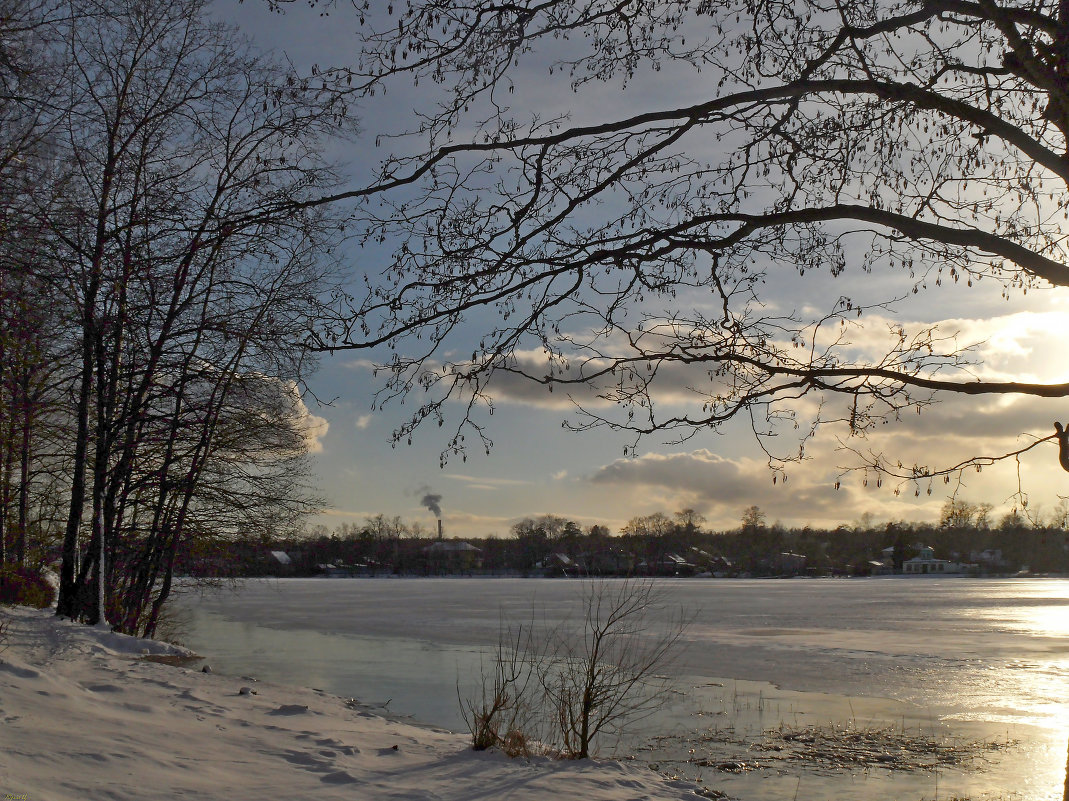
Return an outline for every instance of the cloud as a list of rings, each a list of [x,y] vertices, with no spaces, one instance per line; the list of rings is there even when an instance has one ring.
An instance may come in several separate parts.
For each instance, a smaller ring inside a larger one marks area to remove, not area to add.
[[[458,473],[446,473],[444,478],[461,482],[471,487],[491,487],[495,488],[515,486],[526,486],[531,483],[529,480],[500,477],[494,477],[476,476]]]
[[[659,487],[676,492],[694,493],[707,501],[719,502],[749,496],[758,469],[742,460],[727,459],[701,448],[690,453],[674,454],[649,454],[633,459],[619,459],[599,469],[588,480],[594,484],[609,484],[618,486],[639,485]]]
[[[590,485],[607,489],[618,498],[627,499],[617,507],[631,516],[691,508],[703,514],[714,529],[737,528],[743,510],[752,505],[760,506],[769,521],[780,521],[789,526],[834,526],[853,523],[863,512],[871,512],[876,520],[935,521],[944,502],[954,488],[936,480],[929,495],[927,483],[898,482],[854,471],[842,476],[834,464],[845,461],[843,454],[836,454],[834,441],[811,448],[816,458],[787,467],[788,481],[773,481],[773,475],[765,463],[750,459],[730,459],[704,449],[672,454],[649,454],[636,458],[614,460],[586,478]],[[1013,490],[1006,482],[1006,470],[967,475],[962,497],[987,500],[1000,506]]]
[[[374,360],[363,358],[353,358],[337,362],[339,366],[345,369],[357,371],[365,371],[372,372],[378,366]]]
[[[312,453],[322,453],[324,449],[324,440],[329,430],[329,422],[326,418],[313,414],[308,408],[296,383],[291,381],[280,382],[276,379],[269,379],[281,387],[283,393],[288,394],[297,428],[302,434],[307,452]]]
[[[966,319],[950,320],[940,325],[949,328],[959,328],[963,339],[983,343],[977,348],[986,372],[993,376],[1001,376],[1008,380],[1047,382],[1064,381],[1065,366],[1063,334],[1069,331],[1069,311],[1024,311],[989,319]]]
[[[345,522],[360,520],[373,516],[378,513],[377,511],[344,509],[333,507],[328,507],[319,511],[317,514],[322,517],[339,518],[343,518]]]
[[[980,397],[950,397],[943,395],[941,401],[918,414],[908,414],[900,421],[894,424],[894,434],[898,437],[923,437],[930,445],[935,441],[962,441],[973,449],[1011,446],[1023,436],[1033,435],[1044,437],[1053,431],[1053,421],[1066,412],[1065,400],[1016,395],[999,395]]]
[[[701,418],[703,404],[727,389],[729,378],[710,376],[710,364],[678,362],[648,363],[640,361],[630,366],[637,373],[625,381],[635,388],[649,378],[648,391],[653,402],[652,414],[645,406],[626,406],[612,395],[617,379],[610,375],[599,377],[602,392],[610,398],[599,397],[599,389],[588,383],[556,384],[551,392],[547,386],[513,371],[496,371],[486,389],[496,404],[541,408],[577,423],[573,416],[579,407],[623,423],[629,410],[636,413],[635,425],[652,427],[652,422],[684,412]],[[989,318],[952,318],[940,323],[934,336],[945,338],[936,347],[944,352],[971,347],[971,361],[976,362],[966,371],[943,370],[938,377],[966,381],[982,378],[992,380],[1061,381],[1063,358],[1059,350],[1060,337],[1051,337],[1051,331],[1069,331],[1069,311],[1049,310],[1020,312]],[[932,323],[871,312],[845,327],[821,326],[814,342],[806,342],[818,351],[833,344],[843,362],[878,364],[898,342],[896,331],[901,324],[909,338],[931,327]],[[608,337],[598,343],[599,356],[572,355],[565,365],[553,364],[557,377],[577,379],[606,367],[608,356],[636,356],[626,340],[619,337]],[[537,377],[549,375],[552,363],[542,347],[519,349],[512,354],[515,370]],[[657,341],[663,332],[667,337],[673,324],[666,321],[661,328],[647,321],[644,335],[655,350],[666,344]],[[789,401],[802,422],[819,399],[815,393]],[[343,365],[350,369],[371,369],[372,363],[365,359],[353,359]],[[453,399],[461,404],[471,399],[462,392]],[[576,342],[584,339],[579,332],[570,332]],[[791,352],[789,341],[780,343]],[[435,370],[435,363],[424,365]]]
[[[324,440],[329,430],[329,421],[325,418],[312,414],[305,408],[301,424],[308,453],[322,453],[324,449]]]
[[[506,402],[560,411],[573,410],[578,406],[592,411],[619,407],[621,402],[614,396],[626,387],[636,387],[649,378],[648,389],[656,408],[672,405],[701,404],[706,392],[715,392],[710,383],[710,367],[700,364],[686,364],[676,361],[648,364],[641,361],[621,369],[614,375],[602,375],[591,381],[578,380],[606,368],[610,362],[606,358],[588,359],[573,357],[563,371],[555,364],[555,376],[562,380],[573,380],[577,383],[556,384],[552,391],[545,385],[517,373],[500,371],[494,374],[488,389],[496,403]],[[530,350],[514,353],[516,369],[535,377],[549,375],[551,365],[544,352]],[[621,349],[615,352],[621,358],[633,358],[637,353]],[[604,353],[614,353],[610,347],[605,346]]]
[[[936,349],[945,353],[967,349],[966,358],[973,364],[965,370],[942,370],[938,377],[965,382],[973,380],[1062,381],[1064,374],[1064,358],[1060,348],[1060,338],[1050,332],[1069,331],[1069,312],[1057,311],[1026,311],[985,319],[954,318],[938,323]],[[819,329],[815,342],[806,343],[818,351],[833,344],[842,361],[877,364],[898,344],[897,330],[900,325],[911,338],[932,327],[930,322],[903,320],[875,313],[866,315],[849,327],[830,326]],[[655,375],[643,361],[632,365],[640,380],[651,379],[647,387],[657,414],[667,409],[697,408],[724,387],[722,380],[710,376],[710,364],[670,362],[652,365]],[[552,393],[545,386],[515,373],[496,372],[488,389],[497,403],[507,402],[563,411],[579,406],[595,411],[620,406],[616,401],[598,397],[597,388],[584,383],[557,385]],[[602,355],[595,359],[573,357],[564,369],[563,378],[577,378],[606,366],[606,355],[637,355],[621,341],[615,345],[607,340],[600,349]],[[516,368],[536,377],[550,373],[550,363],[541,348],[515,352]],[[599,378],[602,388],[611,392],[614,385],[611,375]],[[656,327],[647,323],[646,336],[656,338]],[[778,343],[790,351],[790,342]]]
[[[363,430],[367,429],[372,419],[372,415],[368,414],[357,416],[355,423],[355,428],[359,430]]]
[[[572,409],[577,402],[587,406],[604,403],[597,398],[594,390],[589,384],[557,385],[552,391],[546,386],[515,372],[498,371],[494,374],[488,389],[495,402],[506,402],[552,409]],[[533,376],[549,375],[550,363],[542,350],[521,350],[514,354],[515,368]],[[581,374],[575,369],[569,369],[569,373],[576,376]]]

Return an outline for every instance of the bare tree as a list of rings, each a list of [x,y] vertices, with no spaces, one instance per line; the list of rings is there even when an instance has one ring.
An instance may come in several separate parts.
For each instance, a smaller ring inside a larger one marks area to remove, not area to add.
[[[64,354],[56,348],[53,334],[63,323],[52,302],[54,270],[49,262],[45,228],[31,210],[54,199],[55,170],[51,159],[51,142],[62,115],[56,100],[65,77],[62,64],[53,55],[58,23],[66,14],[59,0],[5,0],[0,7],[0,560],[25,565],[29,554],[29,530],[40,518],[33,513],[40,499],[38,488],[46,441],[44,420],[56,398],[55,373],[63,366]]]
[[[457,693],[463,719],[470,733],[473,750],[500,749],[510,756],[529,756],[532,744],[540,737],[538,682],[542,655],[533,638],[534,626],[513,626],[502,620],[496,651],[489,665],[483,664],[473,694],[465,695],[458,680]]]
[[[940,528],[970,528],[974,526],[974,522],[980,511],[978,506],[964,499],[956,498],[951,498],[944,503],[940,513],[939,524]]]
[[[565,625],[551,634],[548,650],[549,658],[541,663],[539,677],[560,743],[560,750],[567,757],[581,759],[594,754],[599,735],[622,734],[629,725],[651,714],[662,705],[668,688],[666,678],[659,673],[667,665],[688,623],[682,612],[661,631],[652,631],[651,615],[664,609],[665,601],[661,588],[656,582],[647,580],[589,582],[585,592],[583,617],[575,628]]]
[[[678,441],[738,417],[748,418],[774,469],[805,456],[805,443],[822,425],[837,424],[849,439],[945,395],[1014,394],[1063,399],[1069,384],[978,379],[968,345],[929,325],[911,330],[889,321],[878,345],[865,321],[935,284],[997,283],[1007,295],[1069,283],[1064,230],[1069,176],[1069,8],[1052,0],[1012,4],[950,0],[784,4],[769,2],[525,2],[490,5],[414,0],[383,24],[368,20],[360,68],[336,75],[370,94],[397,81],[440,87],[441,94],[383,164],[377,186],[326,198],[323,202],[389,191],[392,202],[358,206],[370,242],[396,242],[395,256],[317,344],[328,350],[393,344],[382,401],[420,388],[422,402],[394,437],[403,442],[422,420],[443,421],[446,398],[460,399],[466,412],[443,457],[463,455],[472,440],[490,446],[482,414],[493,409],[489,378],[518,379],[568,391],[581,412],[570,427],[608,426],[634,437],[665,431]],[[765,286],[819,272],[878,276],[897,285],[884,296],[861,301],[847,285],[815,313],[767,308]],[[590,118],[583,99],[656,74],[665,86],[688,86],[686,100]],[[525,69],[547,69],[547,80],[576,93],[578,118],[524,116]],[[908,465],[852,445],[867,466],[907,481],[953,474],[986,460],[978,458],[954,465]],[[447,356],[471,318],[480,320],[475,347]],[[663,389],[690,396],[688,409],[657,402]],[[813,400],[811,414],[798,410],[803,399]]]
[[[237,531],[242,523],[266,517],[268,504],[281,522],[314,505],[303,461],[310,439],[300,392],[315,363],[301,343],[333,285],[336,261],[329,251],[341,240],[340,220],[321,208],[300,208],[297,202],[332,191],[338,177],[321,155],[326,140],[353,130],[342,94],[314,86],[285,62],[257,54],[237,32],[210,19],[202,0],[173,3],[98,0],[88,3],[59,3],[43,27],[51,33],[30,53],[56,65],[64,77],[51,86],[47,132],[17,139],[20,129],[4,130],[5,141],[32,141],[45,188],[22,192],[18,207],[20,234],[33,227],[40,266],[31,274],[47,284],[57,324],[48,328],[48,347],[76,354],[74,368],[57,378],[66,398],[68,484],[59,613],[114,623],[130,633],[151,633],[168,596],[176,553],[188,538]],[[25,248],[4,228],[3,290],[9,290],[26,272]],[[8,437],[4,452],[32,461],[32,450]],[[246,515],[225,510],[237,501]]]
[[[38,453],[45,427],[44,418],[58,402],[55,376],[62,362],[47,331],[53,330],[58,317],[48,302],[48,284],[28,271],[0,269],[0,364],[0,516],[0,562],[7,560],[26,567],[37,464],[41,461]],[[10,552],[3,546],[9,535],[12,543]]]
[[[584,759],[596,753],[598,741],[605,735],[622,735],[630,725],[661,708],[669,687],[667,678],[660,674],[674,655],[689,621],[681,611],[662,629],[655,630],[654,616],[664,615],[667,603],[661,586],[654,579],[589,581],[583,587],[581,615],[548,630],[536,631],[534,625],[516,628],[502,627],[495,658],[490,671],[484,671],[475,697],[461,700],[462,712],[476,748],[500,747],[520,753],[530,741],[538,740],[565,758]]]

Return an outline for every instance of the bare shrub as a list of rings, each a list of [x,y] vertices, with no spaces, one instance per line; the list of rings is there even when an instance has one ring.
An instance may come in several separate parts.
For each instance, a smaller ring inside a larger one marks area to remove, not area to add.
[[[501,749],[508,757],[530,756],[531,750],[531,743],[528,739],[528,735],[523,731],[519,729],[513,729],[506,732],[505,736],[501,742]]]
[[[474,750],[485,750],[497,747],[510,756],[528,756],[532,725],[536,717],[536,707],[532,693],[537,684],[536,680],[537,673],[532,660],[537,651],[533,644],[531,627],[511,628],[502,623],[496,651],[491,666],[483,665],[476,694],[465,698],[461,693],[458,680],[458,697],[461,707],[461,714],[470,733]]]
[[[559,752],[566,758],[583,759],[595,752],[594,742],[599,735],[608,733],[619,734],[663,705],[669,688],[667,679],[658,674],[669,662],[689,622],[681,609],[663,631],[655,634],[650,631],[651,615],[666,606],[661,586],[654,580],[590,582],[585,593],[584,617],[580,628],[563,626],[554,631],[539,677],[559,741]]]
[[[184,647],[193,627],[192,613],[187,608],[171,603],[167,603],[162,606],[157,620],[154,638],[160,641]]]
[[[0,569],[0,604],[8,604],[28,606],[40,609],[48,608],[55,600],[55,589],[40,571],[21,567],[6,566]]]
[[[666,607],[662,589],[655,580],[591,581],[585,587],[582,619],[542,631],[502,628],[492,669],[483,672],[476,697],[461,700],[462,712],[476,750],[497,747],[512,755],[528,755],[534,742],[566,759],[583,759],[597,752],[595,741],[603,734],[619,735],[636,722],[650,715],[663,704],[669,689],[668,680],[658,673],[668,664],[690,620],[680,611],[660,633],[652,633],[650,617]]]

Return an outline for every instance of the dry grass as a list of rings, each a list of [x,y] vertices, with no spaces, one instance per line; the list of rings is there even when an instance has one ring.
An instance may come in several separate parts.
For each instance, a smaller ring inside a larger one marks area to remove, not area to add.
[[[766,731],[760,740],[750,744],[750,750],[764,755],[765,760],[797,762],[812,768],[863,769],[878,767],[899,771],[929,771],[950,767],[966,770],[981,770],[988,754],[1016,746],[1016,741],[1003,740],[981,741],[934,737],[922,731],[906,730],[894,726],[865,728],[832,725],[820,727],[812,726]]]
[[[724,773],[742,773],[759,770],[781,771],[788,768],[816,773],[839,773],[844,770],[867,770],[875,768],[906,772],[929,772],[945,768],[969,771],[983,770],[989,755],[1016,746],[1018,741],[1008,740],[983,741],[934,736],[923,731],[904,729],[896,726],[876,727],[826,725],[795,728],[785,726],[765,731],[756,738],[742,737],[731,728],[717,728],[688,738],[690,757],[684,760],[661,759],[661,763],[687,764]],[[674,738],[658,738],[662,746]]]

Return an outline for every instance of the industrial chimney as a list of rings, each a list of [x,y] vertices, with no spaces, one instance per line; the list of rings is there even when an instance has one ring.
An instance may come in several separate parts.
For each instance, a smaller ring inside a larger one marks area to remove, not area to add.
[[[437,521],[438,537],[439,541],[443,539],[443,534],[442,519],[438,517]]]

